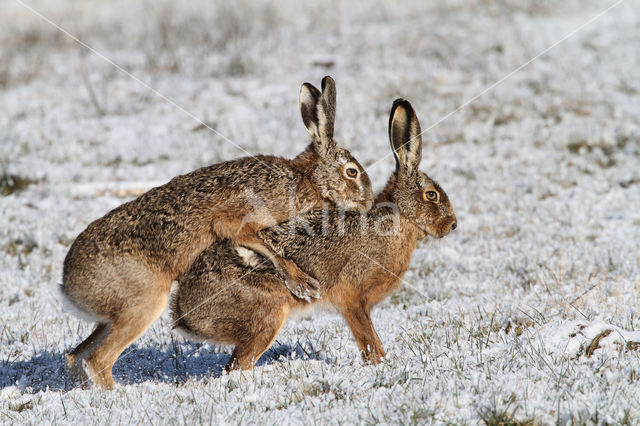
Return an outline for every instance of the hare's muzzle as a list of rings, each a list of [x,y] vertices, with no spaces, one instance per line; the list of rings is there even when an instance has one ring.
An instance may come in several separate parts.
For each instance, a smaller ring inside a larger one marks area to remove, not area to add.
[[[452,217],[448,217],[443,220],[442,229],[442,233],[441,237],[443,237],[449,234],[449,233],[457,228],[457,220],[455,216],[450,216]]]
[[[449,216],[444,218],[433,224],[427,228],[427,233],[431,236],[435,238],[442,238],[457,228],[457,220],[455,216]]]

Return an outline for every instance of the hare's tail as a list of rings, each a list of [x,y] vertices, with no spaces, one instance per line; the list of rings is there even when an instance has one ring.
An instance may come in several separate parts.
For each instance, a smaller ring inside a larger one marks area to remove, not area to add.
[[[87,310],[74,301],[70,295],[68,294],[64,284],[58,284],[58,296],[62,303],[63,307],[65,311],[69,312],[80,319],[89,322],[109,323],[109,321],[105,318],[101,316]]]
[[[171,329],[181,329],[188,328],[181,309],[179,303],[178,286],[181,285],[177,282],[172,283],[169,301],[169,307],[171,314]]]

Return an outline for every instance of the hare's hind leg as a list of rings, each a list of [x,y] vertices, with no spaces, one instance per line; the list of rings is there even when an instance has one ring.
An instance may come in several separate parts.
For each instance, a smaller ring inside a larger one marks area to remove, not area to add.
[[[99,386],[105,389],[112,389],[114,385],[112,374],[112,367],[124,349],[145,332],[162,313],[167,306],[169,293],[168,288],[166,292],[146,295],[140,303],[132,303],[131,308],[119,315],[112,323],[105,338],[95,350],[87,358],[88,371],[92,381]]]
[[[108,330],[109,324],[105,323],[98,323],[94,331],[72,351],[66,356],[66,361],[69,377],[73,385],[81,385],[83,388],[87,386],[89,379],[82,366],[82,361],[88,357],[89,355],[102,340],[106,337],[106,333]]]
[[[271,312],[267,312],[262,318],[260,315],[253,316],[252,320],[259,324],[253,328],[252,336],[247,340],[237,344],[229,361],[225,366],[225,370],[228,371],[239,369],[246,370],[251,370],[255,363],[266,350],[272,345],[280,330],[287,318],[290,309],[288,305],[276,306]]]

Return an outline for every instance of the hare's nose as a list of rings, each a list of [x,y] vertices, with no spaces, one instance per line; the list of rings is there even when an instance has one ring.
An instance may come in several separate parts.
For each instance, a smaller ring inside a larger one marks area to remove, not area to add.
[[[453,222],[451,225],[451,231],[455,230],[457,227],[457,222]]]

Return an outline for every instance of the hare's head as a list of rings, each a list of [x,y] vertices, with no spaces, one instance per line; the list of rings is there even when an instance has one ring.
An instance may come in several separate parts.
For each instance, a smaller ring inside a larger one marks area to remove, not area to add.
[[[368,210],[373,205],[373,194],[370,180],[365,170],[353,156],[345,149],[338,147],[333,137],[336,106],[336,90],[335,83],[331,77],[327,76],[322,79],[322,92],[309,83],[303,83],[300,94],[300,108],[303,121],[312,138],[310,149],[317,157],[311,175],[314,183],[319,190],[323,198],[341,207],[349,209],[363,208]]]
[[[396,170],[390,179],[389,193],[399,212],[410,220],[421,232],[423,239],[427,235],[438,238],[442,238],[457,227],[457,220],[447,195],[439,184],[418,169],[421,160],[422,148],[421,129],[416,115],[410,103],[403,99],[396,99],[393,104],[390,115],[389,132],[391,147],[396,159]]]

